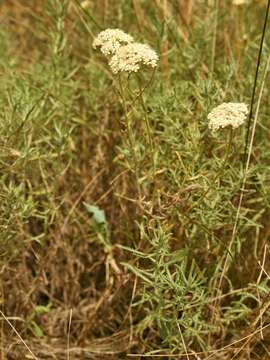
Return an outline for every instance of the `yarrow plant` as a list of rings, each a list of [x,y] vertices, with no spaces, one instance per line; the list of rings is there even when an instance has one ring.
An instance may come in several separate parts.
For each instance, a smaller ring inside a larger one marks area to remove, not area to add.
[[[248,112],[248,108],[246,104],[242,103],[234,103],[231,102],[227,103],[223,103],[212,110],[208,115],[209,124],[208,125],[211,130],[215,131],[221,128],[226,128],[224,127],[230,126],[235,129],[242,125],[246,119]]]
[[[133,37],[119,29],[106,29],[98,34],[93,43],[93,49],[99,49],[106,58],[113,74],[118,75],[115,82],[118,83],[117,93],[120,95],[120,100],[123,106],[125,124],[130,153],[133,159],[132,163],[134,167],[132,170],[135,174],[139,197],[141,197],[141,193],[139,175],[140,170],[138,157],[136,152],[135,133],[132,128],[132,124],[131,120],[132,110],[136,101],[140,101],[144,112],[144,124],[150,146],[153,151],[152,135],[143,97],[143,93],[150,84],[153,78],[155,69],[158,63],[158,55],[149,45],[141,43],[135,42]],[[130,77],[121,77],[122,73],[135,74],[138,86],[137,94],[134,92],[126,91],[128,84],[122,81],[129,82]],[[150,81],[143,88],[141,82],[142,80],[138,73],[143,67],[149,67],[153,69],[152,75]],[[154,155],[152,150],[153,160],[154,165]],[[130,102],[126,100],[131,100]]]

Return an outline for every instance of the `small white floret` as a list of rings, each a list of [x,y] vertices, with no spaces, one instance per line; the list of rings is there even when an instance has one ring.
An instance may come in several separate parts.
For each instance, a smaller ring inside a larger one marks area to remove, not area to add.
[[[134,41],[133,37],[123,31],[119,29],[106,29],[98,34],[98,36],[94,39],[93,44],[93,48],[95,49],[100,48],[100,51],[106,56],[113,55],[117,51],[118,51],[121,46],[126,45]]]
[[[117,74],[121,72],[137,72],[143,65],[148,66],[155,68],[157,65],[158,60],[158,56],[156,52],[149,46],[145,44],[137,43],[131,43],[120,47],[115,53],[112,57],[109,63],[113,73]]]

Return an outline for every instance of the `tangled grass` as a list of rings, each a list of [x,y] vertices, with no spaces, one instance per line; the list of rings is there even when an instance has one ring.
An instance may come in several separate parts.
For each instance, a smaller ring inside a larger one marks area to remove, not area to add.
[[[267,1],[254,1],[237,5],[232,2],[174,1],[81,1],[54,0],[26,2],[11,1],[1,3],[0,56],[1,87],[0,156],[0,262],[1,266],[0,309],[0,359],[122,359],[131,358],[188,359],[269,359],[270,332],[269,285],[270,192],[269,67],[269,36],[265,36],[254,103],[255,126],[248,156],[245,152],[246,127],[220,129],[214,133],[209,130],[207,117],[211,110],[223,102],[251,103],[256,66]],[[105,28],[121,28],[158,52],[158,69],[130,74],[113,75],[103,57],[92,49],[93,39]]]

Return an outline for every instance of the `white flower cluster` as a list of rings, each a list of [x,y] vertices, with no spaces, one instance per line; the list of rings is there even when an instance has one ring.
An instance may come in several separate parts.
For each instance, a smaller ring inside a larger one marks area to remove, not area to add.
[[[101,52],[106,56],[112,55],[116,53],[122,45],[125,45],[130,43],[134,41],[133,37],[127,34],[123,31],[119,29],[106,29],[98,34],[98,35],[94,40],[93,44],[93,48],[96,49],[100,47]]]
[[[117,73],[125,71],[126,72],[136,72],[140,69],[141,65],[149,66],[153,68],[157,66],[158,57],[155,51],[150,48],[150,46],[144,44],[138,43],[131,43],[120,48],[111,59],[109,63],[113,73],[117,74]]]
[[[218,106],[211,111],[208,115],[209,124],[208,125],[211,130],[215,131],[219,129],[219,128],[223,128],[230,125],[233,129],[237,128],[244,123],[248,113],[248,108],[246,104],[242,103],[234,103],[230,102],[228,103],[224,103]]]
[[[149,66],[153,68],[157,67],[158,56],[154,50],[150,46],[140,43],[135,43],[133,37],[127,34],[119,29],[108,29],[101,32],[95,39],[93,43],[93,49],[99,48],[104,55],[109,58],[109,65],[112,70],[112,72],[116,74],[120,72],[136,72],[140,70],[141,66]]]

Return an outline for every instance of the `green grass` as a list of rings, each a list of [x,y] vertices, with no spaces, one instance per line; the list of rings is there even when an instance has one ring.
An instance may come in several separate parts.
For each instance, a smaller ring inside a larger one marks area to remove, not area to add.
[[[0,126],[0,221],[1,309],[0,340],[1,358],[76,359],[120,359],[144,357],[166,359],[269,359],[270,310],[269,291],[270,186],[269,73],[266,77],[260,104],[258,120],[237,230],[234,238],[233,232],[245,168],[245,126],[235,130],[228,149],[229,130],[225,129],[213,134],[208,128],[207,114],[222,102],[243,102],[250,104],[267,0],[237,7],[222,0],[217,14],[215,6],[201,1],[97,1],[84,8],[76,1],[44,1],[0,4],[4,15],[0,32],[1,115]],[[119,79],[112,75],[104,59],[90,44],[101,29],[118,27],[155,48],[160,57],[159,65],[151,81],[152,71],[139,72],[139,76],[122,77],[124,100],[119,95]],[[268,24],[260,68],[255,107],[257,103],[270,47]],[[145,89],[140,97],[139,82]],[[130,116],[125,119],[125,107]],[[131,128],[128,137],[127,120]]]

